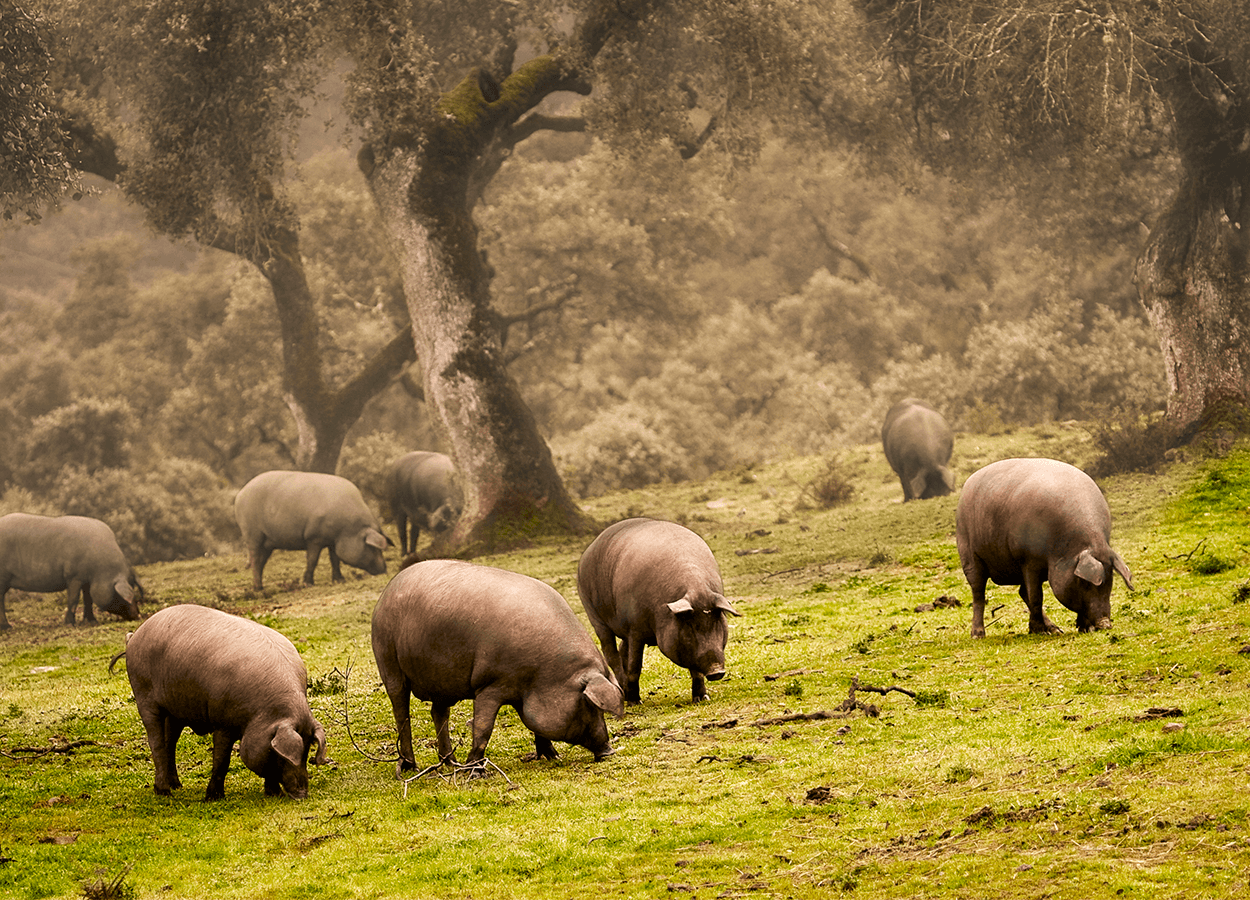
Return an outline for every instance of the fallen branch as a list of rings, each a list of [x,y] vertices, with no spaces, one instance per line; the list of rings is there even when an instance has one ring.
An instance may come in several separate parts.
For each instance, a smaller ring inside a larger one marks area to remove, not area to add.
[[[789,671],[771,674],[767,674],[763,676],[763,680],[767,682],[774,681],[783,678],[792,677],[811,673],[811,672],[820,670],[799,669],[789,670]]]
[[[910,690],[899,687],[895,685],[886,688],[882,688],[866,685],[858,685],[858,690],[876,693],[884,696],[890,692],[895,691],[901,693],[914,699],[916,698],[916,693]]]
[[[344,671],[340,672],[343,678],[343,722],[350,741],[355,750],[370,760],[376,762],[396,762],[399,758],[397,753],[395,757],[384,758],[376,756],[363,749],[357,741],[351,727],[348,704],[350,676],[353,667],[353,663],[349,660]],[[335,671],[339,671],[336,666]]]
[[[1189,561],[1203,546],[1206,542],[1208,538],[1204,537],[1198,543],[1189,553],[1175,556],[1171,556],[1167,554],[1163,554],[1163,558],[1176,561],[1183,560]]]
[[[45,748],[25,747],[14,748],[10,751],[0,750],[0,754],[13,760],[38,758],[53,753],[71,753],[75,750],[85,746],[97,746],[98,742],[91,740],[79,740],[59,745],[53,744]],[[28,756],[20,757],[14,754],[27,754]]]

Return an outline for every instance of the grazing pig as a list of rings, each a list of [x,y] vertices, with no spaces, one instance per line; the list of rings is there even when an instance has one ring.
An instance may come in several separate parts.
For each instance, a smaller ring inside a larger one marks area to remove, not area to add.
[[[898,402],[888,412],[882,428],[882,439],[885,455],[891,467],[900,479],[904,494],[904,502],[916,499],[926,499],[949,495],[954,489],[954,477],[948,466],[953,448],[953,436],[948,424],[940,414],[919,400],[908,398]]]
[[[449,528],[460,515],[463,504],[462,492],[456,482],[452,461],[445,454],[423,451],[413,451],[394,461],[388,480],[389,502],[397,523],[401,553],[406,556],[410,550],[415,553],[421,526],[436,535]],[[409,542],[408,526],[411,520],[411,542]]]
[[[1077,613],[1077,626],[1081,632],[1111,627],[1112,570],[1117,571],[1132,591],[1131,575],[1123,558],[1109,546],[1110,514],[1106,500],[1093,480],[1079,469],[1054,459],[1008,459],[985,466],[967,479],[957,509],[957,545],[962,567],[973,593],[972,637],[985,637],[983,618],[987,578],[1001,585],[1020,585],[1019,593],[1030,611],[1029,633],[1062,633],[1043,612],[1042,582],[1047,580],[1060,604]]]
[[[39,593],[67,590],[68,598],[64,623],[73,626],[80,593],[83,600],[83,623],[96,623],[92,602],[103,610],[129,620],[139,619],[138,601],[142,592],[133,570],[127,562],[110,527],[98,519],[79,516],[50,517],[13,512],[0,518],[0,630],[10,629],[5,608],[5,596],[10,588]]]
[[[293,471],[269,471],[255,476],[237,494],[234,504],[235,516],[248,549],[254,590],[262,591],[262,572],[273,550],[305,550],[307,563],[303,577],[304,584],[313,584],[315,569],[323,547],[329,550],[333,582],[343,581],[339,560],[374,575],[386,573],[386,563],[382,553],[388,544],[372,512],[368,509],[358,488],[346,479],[334,475]]]
[[[639,681],[645,645],[657,646],[668,659],[691,672],[692,701],[707,700],[706,679],[718,680],[725,675],[724,652],[729,630],[724,614],[740,615],[725,596],[717,564],[709,546],[695,533],[675,523],[635,517],[616,523],[602,532],[582,555],[578,568],[578,592],[592,627],[598,635],[604,656],[624,687],[626,702],[640,703]]]
[[[410,695],[430,702],[440,762],[455,762],[448,724],[450,709],[459,700],[473,698],[473,736],[467,764],[482,763],[498,711],[505,704],[512,705],[534,737],[537,758],[557,758],[552,740],[584,746],[599,760],[612,753],[603,712],[623,715],[621,690],[591,639],[560,593],[545,583],[520,574],[454,560],[428,560],[401,570],[382,592],[372,616],[372,646],[381,679],[390,699],[399,735],[400,771],[415,768],[410,721]]]
[[[314,764],[326,763],[326,740],[323,726],[314,718],[307,701],[307,672],[295,647],[280,633],[258,623],[203,606],[179,604],[156,612],[128,637],[126,647],[112,662],[125,655],[129,681],[147,736],[155,769],[154,793],[165,795],[182,786],[176,769],[176,745],[184,728],[213,736],[212,769],[204,799],[222,799],[233,746],[238,741],[242,763],[264,779],[265,795],[305,798],[308,792],[307,756],[314,740],[318,746]]]

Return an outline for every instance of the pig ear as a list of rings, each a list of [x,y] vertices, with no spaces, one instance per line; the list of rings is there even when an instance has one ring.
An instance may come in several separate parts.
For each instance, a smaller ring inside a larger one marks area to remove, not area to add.
[[[1120,574],[1129,590],[1135,590],[1132,581],[1132,577],[1125,561],[1114,549],[1111,556],[1114,569]]]
[[[927,478],[926,474],[922,472],[914,477],[910,482],[911,491],[914,498],[918,498],[922,496],[927,486]]]
[[[385,550],[389,544],[389,542],[385,535],[375,530],[371,529],[366,532],[365,539],[366,545],[376,548],[380,550]]]
[[[668,608],[675,614],[689,613],[693,611],[693,607],[687,598],[684,597],[676,601],[667,604]]]
[[[275,733],[270,743],[271,748],[294,766],[299,766],[303,764],[305,758],[306,748],[303,740],[289,722],[283,722],[277,726]]]
[[[127,579],[123,578],[117,580],[114,585],[115,592],[127,602],[133,602],[134,596],[133,590]]]
[[[727,598],[720,594],[714,594],[714,607],[735,616],[741,615],[733,606]]]
[[[1088,548],[1078,555],[1075,567],[1075,575],[1094,585],[1101,585],[1107,576],[1103,564],[1096,559]]]
[[[955,479],[953,474],[949,468],[941,465],[938,470],[947,489],[953,492],[955,489]]]
[[[317,743],[318,749],[313,762],[314,765],[324,765],[328,763],[326,734],[323,726],[318,720],[314,719],[314,739]]]
[[[619,687],[611,682],[601,674],[595,673],[587,677],[583,693],[594,705],[605,712],[609,712],[619,717],[624,716],[623,695]]]

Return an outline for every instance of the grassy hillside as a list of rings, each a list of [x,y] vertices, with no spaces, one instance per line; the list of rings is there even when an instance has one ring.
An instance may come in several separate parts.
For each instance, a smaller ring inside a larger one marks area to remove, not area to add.
[[[610,723],[618,753],[598,764],[582,748],[562,747],[558,762],[522,762],[533,740],[510,709],[502,713],[488,751],[502,773],[475,782],[434,774],[404,784],[394,778],[393,722],[368,649],[368,617],[386,576],[330,585],[324,559],[317,587],[295,590],[303,555],[275,554],[264,597],[252,594],[243,553],[142,569],[152,596],[146,611],[181,601],[218,606],[278,628],[297,644],[309,669],[314,710],[328,728],[333,765],[314,770],[305,802],[266,799],[259,779],[235,760],[222,802],[203,802],[211,741],[184,734],[179,757],[184,788],[171,799],[153,795],[151,761],[125,676],[105,672],[129,626],[112,618],[91,629],[60,626],[61,596],[9,596],[13,630],[0,636],[0,895],[21,898],[101,896],[120,877],[118,896],[185,898],[792,897],[1230,897],[1250,894],[1250,741],[1250,613],[1246,529],[1250,500],[1250,452],[1174,462],[1158,476],[1123,476],[1104,482],[1114,519],[1113,540],[1134,571],[1136,593],[1116,581],[1112,631],[1083,635],[1048,593],[1048,611],[1065,635],[1029,636],[1026,609],[1012,588],[991,588],[985,641],[969,639],[970,603],[952,538],[956,497],[905,504],[877,446],[844,457],[857,491],[851,504],[830,510],[799,509],[798,497],[824,461],[799,458],[690,483],[600,497],[586,506],[602,522],[639,514],[679,520],[709,540],[738,609],[727,653],[730,673],[706,704],[690,704],[688,677],[650,648],[642,676],[643,703]],[[1073,424],[993,436],[959,435],[954,465],[961,478],[993,459],[1043,454],[1087,464],[1091,454],[1086,432]],[[481,561],[548,580],[580,611],[573,574],[584,542],[552,542]],[[427,709],[414,706],[418,763],[435,761]],[[453,710],[453,736],[466,743],[469,702]],[[841,709],[854,679],[867,709]],[[866,693],[863,686],[906,688],[917,696]]]

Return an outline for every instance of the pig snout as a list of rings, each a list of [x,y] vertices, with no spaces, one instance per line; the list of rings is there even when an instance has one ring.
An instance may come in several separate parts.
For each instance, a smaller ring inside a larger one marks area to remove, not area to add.
[[[601,749],[593,751],[594,761],[599,762],[615,754],[617,750],[609,745]]]
[[[715,664],[704,672],[705,676],[708,680],[718,681],[724,678],[726,674],[726,670],[723,664]]]

